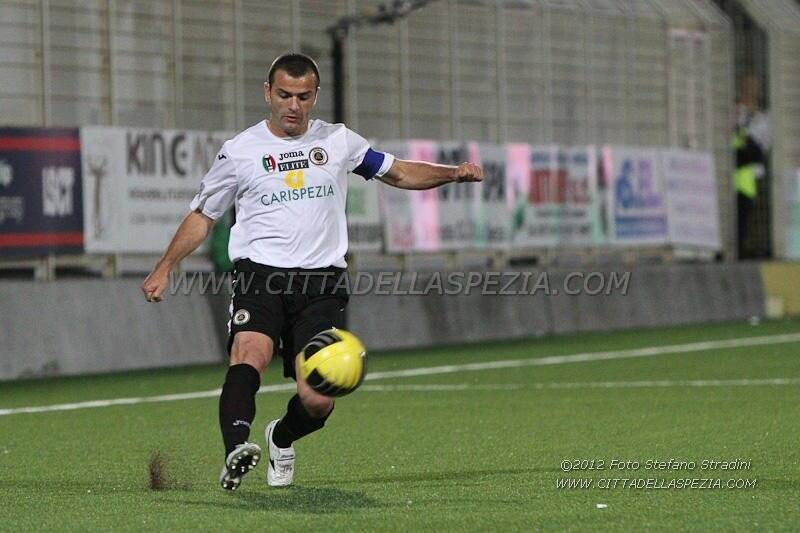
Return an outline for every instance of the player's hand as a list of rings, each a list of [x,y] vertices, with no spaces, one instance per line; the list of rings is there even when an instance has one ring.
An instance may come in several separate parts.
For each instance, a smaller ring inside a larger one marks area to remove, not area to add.
[[[459,182],[479,182],[483,180],[483,171],[481,167],[475,164],[467,162],[459,164],[455,170],[454,181]]]
[[[164,293],[169,283],[169,271],[157,267],[146,277],[141,286],[143,292],[145,297],[148,302],[158,302],[162,301]]]

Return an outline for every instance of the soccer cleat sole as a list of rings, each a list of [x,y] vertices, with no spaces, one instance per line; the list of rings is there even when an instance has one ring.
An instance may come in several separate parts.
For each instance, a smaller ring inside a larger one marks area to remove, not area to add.
[[[221,487],[226,490],[236,490],[241,483],[242,478],[258,464],[261,456],[261,450],[256,444],[248,444],[236,450],[226,460],[226,465],[225,470],[220,480]]]

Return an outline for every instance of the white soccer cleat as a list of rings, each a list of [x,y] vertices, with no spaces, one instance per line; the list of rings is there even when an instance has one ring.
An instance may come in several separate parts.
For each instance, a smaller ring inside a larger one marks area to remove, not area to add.
[[[261,449],[257,444],[246,442],[237,446],[227,457],[220,476],[220,483],[223,489],[228,490],[235,490],[239,485],[243,477],[256,466],[261,456]]]
[[[269,463],[267,471],[267,481],[269,486],[278,487],[283,487],[291,485],[293,481],[295,454],[293,446],[286,448],[280,448],[273,443],[272,436],[273,431],[279,420],[274,420],[267,425],[265,430],[265,434],[268,445],[269,457]]]

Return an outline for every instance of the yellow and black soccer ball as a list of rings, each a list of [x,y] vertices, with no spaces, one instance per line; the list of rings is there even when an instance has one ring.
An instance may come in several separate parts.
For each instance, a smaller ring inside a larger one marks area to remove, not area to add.
[[[333,328],[316,334],[303,349],[298,356],[300,360],[300,370],[303,377],[314,390],[324,395],[334,397],[343,396],[356,390],[363,380],[366,373],[366,350],[362,342],[353,334],[342,329]]]

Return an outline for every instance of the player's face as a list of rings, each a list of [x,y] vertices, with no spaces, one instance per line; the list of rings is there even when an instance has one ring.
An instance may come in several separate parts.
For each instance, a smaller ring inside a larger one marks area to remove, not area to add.
[[[273,84],[265,83],[265,99],[271,110],[271,115],[269,123],[271,131],[281,136],[298,136],[304,134],[307,129],[311,111],[316,102],[317,90],[316,76],[311,71],[299,77],[293,77],[284,70],[277,70],[274,74]]]

